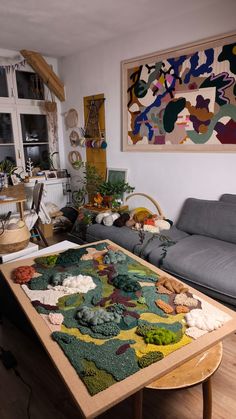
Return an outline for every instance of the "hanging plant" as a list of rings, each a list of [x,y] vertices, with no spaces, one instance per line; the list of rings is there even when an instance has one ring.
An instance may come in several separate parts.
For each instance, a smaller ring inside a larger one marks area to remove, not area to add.
[[[48,93],[47,98],[44,102],[44,109],[49,113],[53,113],[57,111],[57,104],[55,100],[55,98],[51,91],[48,88]],[[50,95],[51,99],[49,99],[49,97]]]

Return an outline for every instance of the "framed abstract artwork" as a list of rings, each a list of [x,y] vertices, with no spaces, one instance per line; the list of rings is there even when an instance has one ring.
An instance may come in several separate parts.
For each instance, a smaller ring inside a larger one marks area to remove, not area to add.
[[[123,133],[123,151],[192,151],[209,152],[213,151],[224,152],[236,151],[236,34],[227,34],[220,37],[166,51],[128,60],[122,61],[122,111]]]

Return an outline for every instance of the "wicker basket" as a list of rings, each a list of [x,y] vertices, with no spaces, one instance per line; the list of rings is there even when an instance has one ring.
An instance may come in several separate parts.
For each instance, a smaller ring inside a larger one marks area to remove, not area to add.
[[[126,197],[126,201],[130,199],[131,197],[138,196],[142,196],[146,198],[151,201],[156,208],[160,219],[165,219],[164,213],[163,212],[158,202],[156,202],[153,198],[146,194],[142,193],[135,193]],[[147,211],[149,211],[151,213],[148,209]]]
[[[6,229],[0,236],[0,253],[6,254],[7,253],[11,253],[19,251],[23,249],[28,245],[30,238],[30,233],[27,226],[25,224],[21,227],[19,227],[15,229],[11,230]]]
[[[57,103],[53,101],[45,101],[44,103],[44,107],[47,112],[52,113],[56,112],[57,110]]]

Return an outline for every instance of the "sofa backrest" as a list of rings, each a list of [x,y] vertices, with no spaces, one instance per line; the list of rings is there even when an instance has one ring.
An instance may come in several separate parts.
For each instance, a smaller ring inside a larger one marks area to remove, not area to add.
[[[234,243],[236,243],[236,205],[231,203],[220,201],[214,201],[191,198],[188,198],[185,202],[176,225],[178,229],[190,234],[195,234],[207,236],[218,239]]]
[[[235,194],[231,194],[227,193],[228,194],[223,194],[220,198],[219,200],[222,202],[224,202],[231,203],[236,205],[236,196]]]

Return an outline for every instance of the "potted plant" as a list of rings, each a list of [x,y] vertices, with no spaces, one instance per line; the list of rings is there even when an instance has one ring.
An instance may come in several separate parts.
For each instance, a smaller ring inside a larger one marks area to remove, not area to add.
[[[80,205],[84,204],[86,195],[88,195],[90,201],[92,202],[94,196],[99,190],[100,185],[103,181],[103,177],[101,175],[98,171],[96,167],[86,162],[80,161],[76,161],[72,166],[77,170],[81,170],[81,176],[79,177],[79,181],[81,186],[78,190],[73,193],[73,202],[79,201]]]
[[[114,182],[108,181],[106,181],[102,182],[99,187],[99,191],[103,196],[103,200],[104,204],[110,207],[112,206],[112,202],[123,198],[124,193],[129,193],[134,191],[135,187],[130,186],[129,183],[126,182],[122,180]]]
[[[6,186],[10,183],[10,177],[14,172],[17,168],[13,162],[10,159],[6,158],[0,162],[0,166],[1,180],[0,185],[1,187]]]

